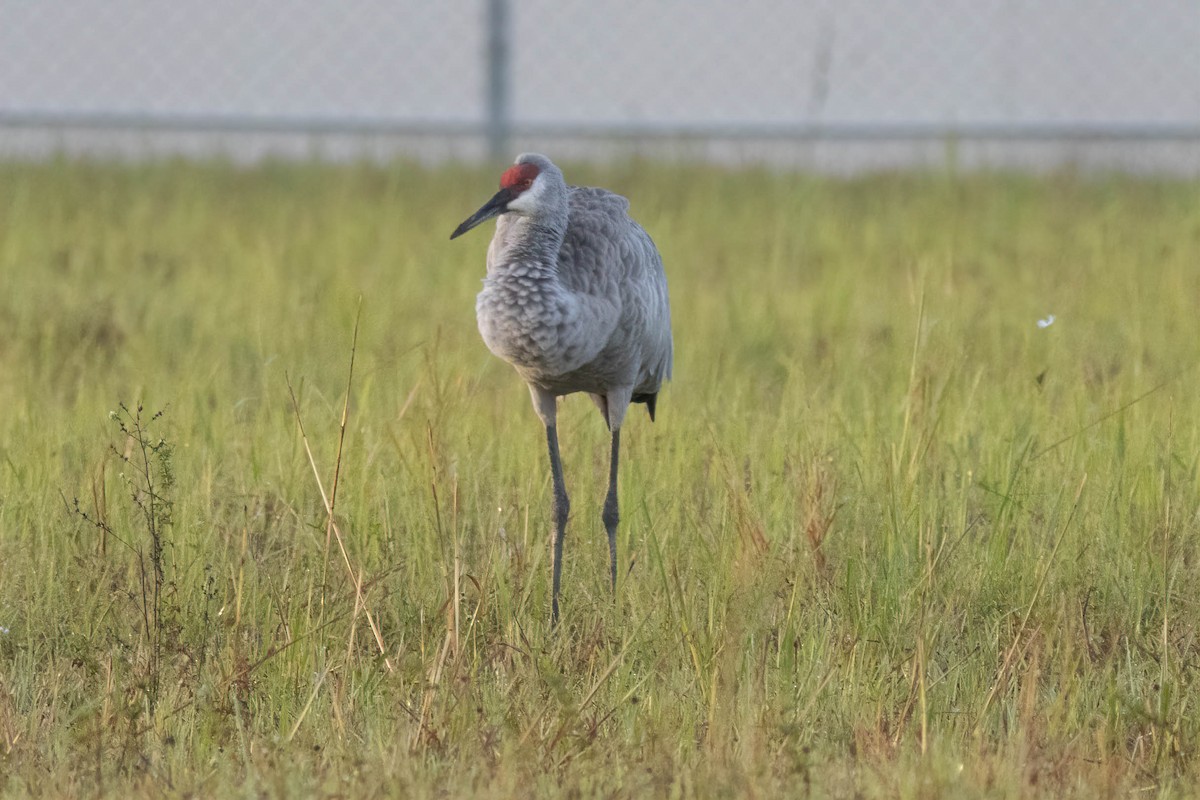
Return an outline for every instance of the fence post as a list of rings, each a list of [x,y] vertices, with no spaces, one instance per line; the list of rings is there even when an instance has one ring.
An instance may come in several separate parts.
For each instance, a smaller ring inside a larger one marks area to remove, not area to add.
[[[496,161],[509,159],[509,52],[508,29],[508,0],[487,0],[487,64],[486,131],[489,156]]]

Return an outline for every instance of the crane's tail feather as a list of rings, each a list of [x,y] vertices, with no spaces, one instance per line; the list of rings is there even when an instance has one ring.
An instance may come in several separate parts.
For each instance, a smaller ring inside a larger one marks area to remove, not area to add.
[[[648,412],[652,422],[655,418],[657,392],[653,393],[635,394],[632,398],[632,403],[644,403],[647,407]]]

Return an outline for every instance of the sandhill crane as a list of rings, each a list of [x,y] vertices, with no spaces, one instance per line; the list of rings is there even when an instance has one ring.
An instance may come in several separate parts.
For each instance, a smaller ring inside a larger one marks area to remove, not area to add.
[[[623,197],[599,188],[567,186],[559,168],[543,155],[523,153],[500,178],[500,190],[452,233],[451,240],[489,219],[499,217],[487,256],[487,274],[476,304],[478,327],[490,351],[512,365],[529,386],[535,411],[545,426],[554,494],[553,505],[552,624],[558,623],[563,541],[569,510],[556,429],[556,397],[586,391],[600,410],[611,434],[609,483],[602,518],[608,536],[611,588],[616,591],[616,532],[619,518],[617,484],[620,429],[630,402],[645,403],[653,421],[660,384],[671,375],[673,353],[667,285],[662,260],[648,233],[626,214],[630,203]]]

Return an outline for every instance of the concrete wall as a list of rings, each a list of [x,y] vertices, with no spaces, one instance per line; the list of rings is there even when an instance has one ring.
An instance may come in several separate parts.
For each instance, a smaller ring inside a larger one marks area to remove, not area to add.
[[[1137,3],[1108,0],[900,0],[692,2],[508,0],[509,117],[518,131],[513,147],[551,137],[582,154],[613,152],[612,135],[624,138],[616,150],[655,149],[691,157],[813,164],[831,160],[850,170],[882,161],[885,166],[946,158],[945,145],[911,141],[946,131],[982,134],[987,146],[969,143],[955,155],[990,152],[1003,163],[1015,137],[1036,164],[1163,151],[1149,160],[1169,167],[1192,160],[1200,127],[1200,4],[1194,0],[1153,0]],[[0,153],[66,148],[200,152],[215,146],[252,159],[259,151],[404,152],[428,158],[475,157],[483,152],[476,128],[485,116],[487,19],[484,0],[442,2],[191,0],[80,0],[76,2],[0,1]],[[819,144],[794,141],[825,131]]]

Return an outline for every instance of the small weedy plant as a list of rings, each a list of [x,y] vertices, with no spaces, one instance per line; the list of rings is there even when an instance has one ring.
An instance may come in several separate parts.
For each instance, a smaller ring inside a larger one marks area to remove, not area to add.
[[[152,714],[159,700],[164,649],[178,632],[177,607],[170,599],[175,591],[167,553],[172,542],[170,537],[175,479],[172,463],[173,447],[165,438],[152,434],[151,427],[162,421],[165,408],[147,417],[145,407],[139,402],[132,410],[123,402],[109,416],[122,438],[120,443],[110,443],[109,448],[123,466],[120,476],[126,487],[129,503],[128,530],[116,530],[109,514],[99,506],[89,514],[75,497],[72,510],[82,520],[99,531],[105,539],[111,538],[124,545],[135,556],[138,591],[129,595],[137,604],[147,648],[140,662],[141,682],[149,710]]]

